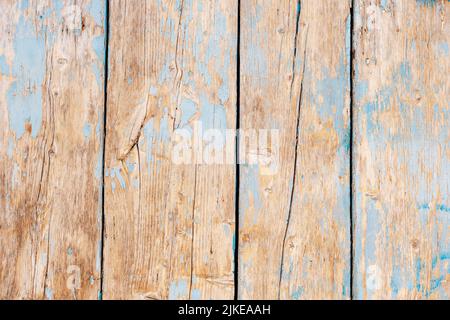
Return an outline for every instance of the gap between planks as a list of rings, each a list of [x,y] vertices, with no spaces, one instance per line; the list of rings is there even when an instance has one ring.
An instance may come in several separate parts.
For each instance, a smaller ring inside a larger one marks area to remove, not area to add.
[[[104,93],[103,126],[102,149],[103,154],[102,157],[102,166],[101,201],[102,214],[101,245],[101,260],[100,283],[100,291],[98,296],[98,300],[103,300],[104,260],[105,229],[105,172],[106,150],[106,132],[108,94],[109,65],[109,42],[110,20],[109,14],[110,8],[110,4],[109,0],[106,0],[105,9],[105,23],[106,27],[105,34],[105,48],[104,67],[105,69],[104,74]]]
[[[235,245],[234,250],[234,300],[238,300],[239,294],[239,207],[240,181],[239,146],[240,112],[240,74],[241,20],[241,0],[238,0],[237,11],[237,37],[236,100],[236,118],[235,157],[236,161],[235,180],[235,228],[234,241]],[[106,144],[107,106],[108,101],[109,61],[110,9],[110,1],[106,0],[105,17],[106,21],[105,40],[105,52],[104,63],[105,69],[104,92],[103,134],[102,141],[102,177],[101,192],[102,194],[101,203],[102,210],[101,255],[100,291],[98,297],[99,301],[103,299],[104,275],[104,254],[105,232],[105,176]],[[350,181],[350,241],[350,299],[353,300],[353,265],[354,261],[353,242],[353,212],[354,208],[353,163],[353,92],[354,60],[353,52],[354,46],[353,40],[354,26],[354,0],[351,0],[350,13],[351,24],[350,39],[350,73],[349,77],[350,85],[350,173],[349,177]],[[297,129],[296,150],[298,142],[298,128],[300,117],[299,112],[297,122]],[[297,18],[297,26],[296,37],[297,39],[299,16]],[[289,219],[286,228],[286,233],[289,225]],[[283,259],[281,262],[281,271],[282,269]],[[295,169],[294,171],[294,180],[295,178]],[[291,199],[294,190],[292,190]],[[290,204],[292,207],[292,198]],[[301,100],[301,93],[299,98]]]

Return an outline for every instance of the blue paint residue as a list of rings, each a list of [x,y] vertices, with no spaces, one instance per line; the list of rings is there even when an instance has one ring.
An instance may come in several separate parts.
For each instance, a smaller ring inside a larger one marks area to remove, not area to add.
[[[436,277],[432,276],[432,279],[430,279],[429,288],[421,283],[421,274],[425,267],[425,263],[420,258],[416,258],[416,273],[415,277],[416,283],[416,290],[421,293],[427,298],[432,294],[442,289],[442,283],[445,279],[445,276],[442,274]],[[433,257],[432,267],[433,271],[437,264],[437,257]],[[448,257],[444,253],[440,258],[445,261]],[[448,269],[447,274],[449,270]]]
[[[92,132],[92,129],[91,124],[87,123],[85,123],[83,127],[83,133],[85,138],[89,138]]]
[[[105,58],[105,37],[104,35],[100,35],[95,37],[94,37],[92,41],[92,47],[96,54],[99,60],[99,61],[103,62]]]
[[[103,80],[103,68],[102,71],[99,67],[98,63],[93,62],[91,66],[92,67],[92,71],[96,79],[97,84],[99,88],[102,88],[103,83],[102,78]]]
[[[122,189],[125,189],[126,186],[124,178],[122,176],[121,172],[121,168],[111,168],[111,170],[110,174],[111,178],[115,178],[116,177],[119,182],[120,185]],[[114,186],[115,188],[115,185],[113,181]]]
[[[437,204],[436,206],[436,210],[442,211],[444,212],[448,212],[446,213],[450,212],[450,207],[443,204]]]
[[[405,61],[400,64],[400,68],[399,73],[402,80],[404,84],[408,91],[410,90],[411,83],[412,81],[411,68],[409,62]]]
[[[152,150],[155,139],[154,123],[154,119],[152,118],[143,126],[144,139],[141,141],[145,141],[146,145],[146,160],[149,168],[151,167],[150,164],[153,160]]]
[[[10,70],[8,63],[7,65],[6,57],[4,55],[0,55],[0,73],[4,75],[5,75],[9,74]]]
[[[14,149],[14,138],[13,140],[10,136],[8,139],[8,143],[7,154],[10,159],[12,158]]]
[[[38,34],[32,23],[21,16],[17,24],[16,29],[14,43],[14,58],[12,66],[12,75],[15,79],[11,85],[7,93],[7,97],[10,129],[15,133],[16,139],[20,139],[25,132],[25,128],[28,123],[31,127],[31,137],[36,138],[40,130],[42,123],[42,86],[45,78],[46,60],[46,44],[45,40],[48,35],[42,34]]]
[[[202,123],[204,130],[213,129],[217,129],[221,130],[223,136],[225,136],[225,132],[227,127],[226,112],[225,108],[221,105],[214,104],[210,102],[206,94],[202,93],[200,97],[200,102],[201,114],[200,119]]]
[[[149,90],[149,92],[152,96],[156,96],[158,91],[156,87],[152,86],[151,86]]]
[[[200,300],[201,298],[201,294],[200,290],[196,289],[194,289],[192,290],[191,299],[194,300]]]
[[[179,127],[182,128],[190,127],[189,123],[191,119],[197,112],[197,107],[195,102],[191,100],[186,98],[187,99],[183,99],[180,105],[181,117]]]
[[[436,4],[436,0],[416,0],[416,2],[417,4],[426,6],[431,7],[435,5]]]
[[[166,81],[170,79],[171,75],[170,70],[170,66],[168,62],[166,62],[163,66],[163,67],[160,71],[159,80],[158,80],[161,85]]]
[[[103,0],[91,0],[89,11],[90,15],[93,17],[96,24],[97,25],[105,27],[106,21],[105,17],[105,13],[107,10],[107,1]]]
[[[292,293],[292,299],[295,300],[299,300],[303,294],[304,292],[304,288],[300,286]]]
[[[23,0],[21,1],[19,6],[21,10],[27,10],[29,7],[29,0]]]
[[[439,203],[435,205],[435,210],[445,212],[450,212],[450,207],[445,205],[446,204]],[[417,208],[419,209],[417,210],[430,210],[431,208],[429,204],[425,203],[423,204],[419,204]]]
[[[449,54],[449,46],[447,42],[442,42],[438,44],[439,53],[445,56],[448,56]]]
[[[182,280],[176,280],[171,283],[169,287],[169,300],[174,300],[185,299],[188,295],[188,283],[186,280],[180,279]]]
[[[242,202],[243,204],[241,210],[240,219],[244,219],[246,210],[250,207],[250,200],[252,197],[255,210],[255,215],[253,220],[253,224],[257,222],[259,212],[262,207],[262,201],[260,193],[259,168],[257,165],[243,165],[243,173],[246,178],[242,183],[242,190],[245,190],[242,193]]]
[[[45,289],[45,293],[46,299],[51,300],[53,300],[53,292],[51,288],[46,287]]]

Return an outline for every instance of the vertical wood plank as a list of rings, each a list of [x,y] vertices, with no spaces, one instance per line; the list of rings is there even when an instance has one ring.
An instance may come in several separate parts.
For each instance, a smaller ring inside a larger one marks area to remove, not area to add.
[[[147,0],[137,4],[129,1],[111,0],[110,5],[110,76],[108,88],[105,191],[105,228],[104,298],[167,299],[229,299],[234,296],[233,257],[235,165],[203,164],[200,158],[185,164],[176,164],[172,158],[178,129],[194,135],[196,121],[200,121],[204,130],[214,128],[223,131],[235,128],[236,108],[237,1],[159,1]]]
[[[240,166],[239,297],[243,299],[332,299],[349,298],[350,273],[349,144],[349,103],[350,1],[300,1],[250,0],[241,2],[241,92],[240,123],[242,129],[279,129],[279,162],[277,168],[266,168],[264,164]],[[248,148],[248,154],[262,154],[265,150]]]
[[[55,1],[37,0],[19,1],[1,0],[0,6],[0,231],[0,298],[17,299],[96,299],[100,288],[101,204],[102,122],[103,123],[105,0],[70,1]]]
[[[450,60],[448,47],[450,40],[450,3],[446,1],[415,1],[398,0],[394,1],[356,1],[355,16],[355,87],[354,91],[355,119],[355,219],[355,267],[354,271],[355,297],[359,299],[448,299],[450,295],[450,147],[450,130],[449,80]]]

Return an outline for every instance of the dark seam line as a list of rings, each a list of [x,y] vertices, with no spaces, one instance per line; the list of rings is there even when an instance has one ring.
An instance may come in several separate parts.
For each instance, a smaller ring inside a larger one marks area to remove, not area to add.
[[[109,64],[109,33],[110,23],[109,19],[110,17],[109,13],[110,5],[109,0],[106,0],[105,13],[106,24],[105,37],[105,46],[104,69],[104,99],[103,130],[102,145],[103,143],[102,158],[102,173],[101,194],[102,192],[101,201],[102,214],[101,231],[101,260],[100,283],[100,291],[98,297],[99,300],[103,300],[104,262],[105,226],[105,171],[106,139],[107,105],[108,96],[107,94],[109,70],[108,68]]]
[[[350,62],[349,60],[350,66],[350,108],[350,148],[349,152],[350,160],[350,175],[349,179],[350,187],[349,185],[350,191],[350,233],[350,299],[353,300],[354,299],[353,284],[354,261],[353,244],[354,239],[353,238],[353,208],[354,210],[353,199],[354,194],[353,185],[353,134],[354,136],[353,125],[354,120],[353,111],[353,100],[354,96],[353,87],[354,61],[353,51],[354,49],[353,45],[354,23],[354,0],[351,1],[350,14]]]
[[[236,99],[236,125],[235,148],[236,173],[235,192],[235,223],[234,246],[234,300],[238,300],[239,296],[238,270],[239,266],[239,202],[240,180],[239,144],[240,116],[240,33],[241,29],[240,28],[241,21],[240,16],[241,6],[241,2],[242,1],[238,0],[237,9],[237,34],[236,63],[237,67],[236,86],[236,90],[237,94]]]

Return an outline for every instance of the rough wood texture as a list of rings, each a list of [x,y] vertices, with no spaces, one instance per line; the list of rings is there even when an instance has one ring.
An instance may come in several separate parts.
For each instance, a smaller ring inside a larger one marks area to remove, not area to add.
[[[265,1],[241,1],[241,97],[240,120],[242,129],[279,128],[280,142],[278,171],[259,165],[242,165],[240,179],[239,298],[248,299],[331,299],[350,298],[350,257],[349,154],[350,120],[349,116],[350,36],[350,1],[293,1],[265,0]],[[251,154],[259,154],[265,150],[249,150]]]
[[[176,128],[193,133],[195,121],[201,121],[204,129],[215,128],[222,130],[235,128],[236,110],[237,1],[153,1],[141,1],[139,6],[130,1],[111,0],[110,5],[110,77],[108,87],[106,160],[105,177],[105,226],[104,295],[105,299],[120,298],[153,299],[233,299],[233,257],[235,170],[234,165],[176,164],[172,161],[173,142]]]
[[[355,298],[362,299],[390,298],[409,299],[448,299],[450,295],[450,135],[449,82],[450,59],[448,46],[450,38],[450,3],[444,0],[398,1],[356,1],[354,44],[355,51],[354,104],[355,121],[354,172],[355,181],[354,244],[355,259],[354,280]]]
[[[449,0],[0,0],[0,299],[232,299],[237,289],[239,299],[350,299],[450,299],[450,31]],[[107,93],[105,89],[105,58],[108,58]],[[109,33],[109,58],[104,47]],[[239,145],[233,131],[239,125]],[[236,212],[239,219],[239,232],[235,232]],[[237,146],[240,165],[235,166]],[[234,283],[236,264],[238,283]]]
[[[0,298],[19,299],[46,299],[59,298],[96,299],[100,284],[101,212],[100,201],[102,147],[104,42],[105,1],[52,1],[38,0],[20,1],[0,0],[0,7],[0,240]]]

